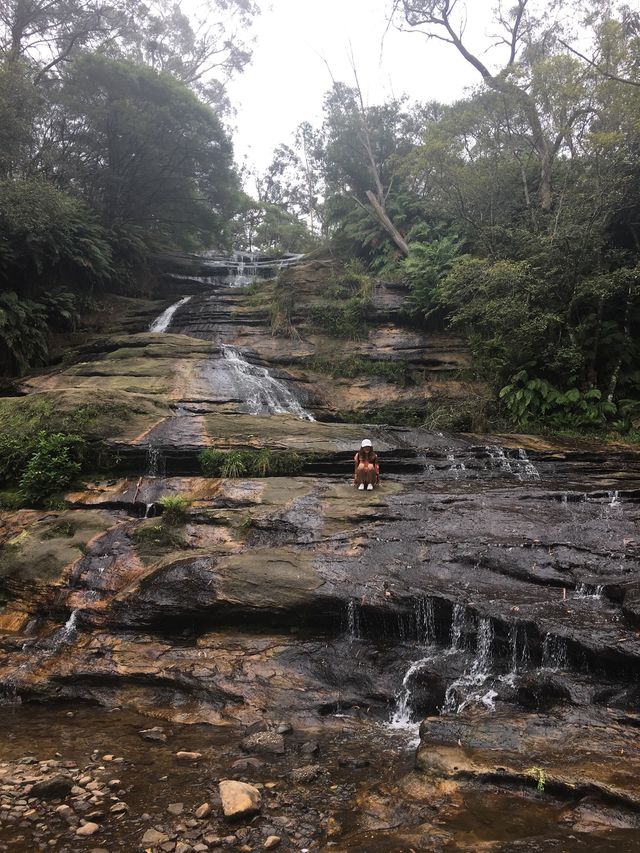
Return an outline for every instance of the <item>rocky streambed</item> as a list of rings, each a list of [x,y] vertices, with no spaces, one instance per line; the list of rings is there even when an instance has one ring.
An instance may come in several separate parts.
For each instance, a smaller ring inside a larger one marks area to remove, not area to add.
[[[451,434],[406,427],[336,423],[330,412],[367,401],[459,399],[466,388],[446,372],[466,358],[459,342],[425,339],[398,324],[394,292],[378,294],[379,326],[353,348],[388,360],[409,358],[423,378],[408,392],[382,376],[335,384],[308,369],[309,356],[333,343],[308,334],[287,342],[272,337],[264,315],[240,292],[209,279],[181,281],[191,290],[158,307],[158,315],[175,305],[166,331],[113,336],[90,345],[64,368],[26,382],[24,401],[49,400],[64,408],[89,394],[128,414],[109,422],[110,469],[66,496],[66,509],[5,511],[0,518],[0,576],[4,603],[0,616],[0,718],[5,734],[0,751],[0,848],[12,850],[262,850],[636,850],[640,844],[639,748],[640,592],[637,521],[640,496],[640,454],[629,448],[552,443],[526,436]],[[232,454],[250,449],[303,455],[297,473],[204,477],[200,455],[205,448]],[[382,488],[362,495],[350,486],[351,458],[365,430],[384,460]],[[163,523],[163,497],[189,495],[190,507],[180,523]]]

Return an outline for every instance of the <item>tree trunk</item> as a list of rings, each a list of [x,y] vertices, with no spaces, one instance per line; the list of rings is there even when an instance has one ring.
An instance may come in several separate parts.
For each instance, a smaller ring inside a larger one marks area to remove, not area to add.
[[[398,230],[393,224],[382,205],[378,200],[373,192],[369,190],[366,194],[371,204],[376,215],[383,227],[391,237],[404,256],[408,256],[410,252],[408,245]]]

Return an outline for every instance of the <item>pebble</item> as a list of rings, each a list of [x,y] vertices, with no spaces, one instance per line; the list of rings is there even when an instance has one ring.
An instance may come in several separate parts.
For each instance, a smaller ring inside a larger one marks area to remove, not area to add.
[[[195,762],[202,758],[202,753],[198,752],[180,751],[175,754],[178,761]]]
[[[100,827],[97,823],[88,822],[80,826],[76,831],[76,836],[87,837],[93,835],[99,831]]]
[[[153,829],[149,829],[144,834],[142,838],[142,846],[157,846],[165,843],[169,841],[169,837],[162,832]]]
[[[207,818],[211,813],[212,809],[210,803],[204,803],[196,809],[194,813],[196,818],[201,819]]]
[[[168,805],[167,810],[169,813],[176,816],[181,814],[184,810],[184,803],[173,803]]]
[[[275,835],[271,835],[265,840],[264,848],[268,850],[276,848],[281,842],[281,838]]]

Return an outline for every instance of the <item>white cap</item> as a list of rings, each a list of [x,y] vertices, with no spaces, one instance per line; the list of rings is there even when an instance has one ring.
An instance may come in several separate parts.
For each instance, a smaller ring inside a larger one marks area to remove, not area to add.
[[[364,439],[362,442],[361,447],[372,447],[372,443],[371,440],[367,439]]]

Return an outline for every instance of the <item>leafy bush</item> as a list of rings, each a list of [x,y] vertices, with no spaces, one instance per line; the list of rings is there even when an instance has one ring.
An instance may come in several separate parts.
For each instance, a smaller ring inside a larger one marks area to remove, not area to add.
[[[34,450],[27,463],[20,479],[20,487],[29,500],[38,502],[67,488],[80,473],[82,453],[84,448],[84,441],[79,435],[59,433],[48,434],[42,431],[36,438]]]
[[[270,476],[294,476],[302,472],[306,458],[294,452],[280,451],[271,451],[266,448],[259,450],[231,451],[222,451],[211,449],[203,450],[199,457],[200,464],[205,476],[212,477],[238,478],[243,476],[259,478]]]
[[[538,378],[530,379],[524,370],[516,375],[511,383],[501,389],[500,396],[518,426],[526,426],[537,423],[555,429],[568,429],[585,430],[602,429],[606,424],[608,419],[616,415],[618,408],[616,404],[604,398],[600,389],[591,389],[584,392],[575,387],[563,392],[545,380]]]
[[[181,495],[165,496],[158,501],[163,508],[162,517],[162,522],[167,525],[172,526],[176,526],[185,522],[187,515],[187,510],[191,507],[192,503],[191,498]]]
[[[402,270],[409,283],[410,293],[407,300],[410,314],[413,318],[427,319],[442,306],[441,283],[461,257],[460,253],[463,243],[457,236],[449,235],[428,243],[415,242],[410,244],[410,255],[403,261]]]

